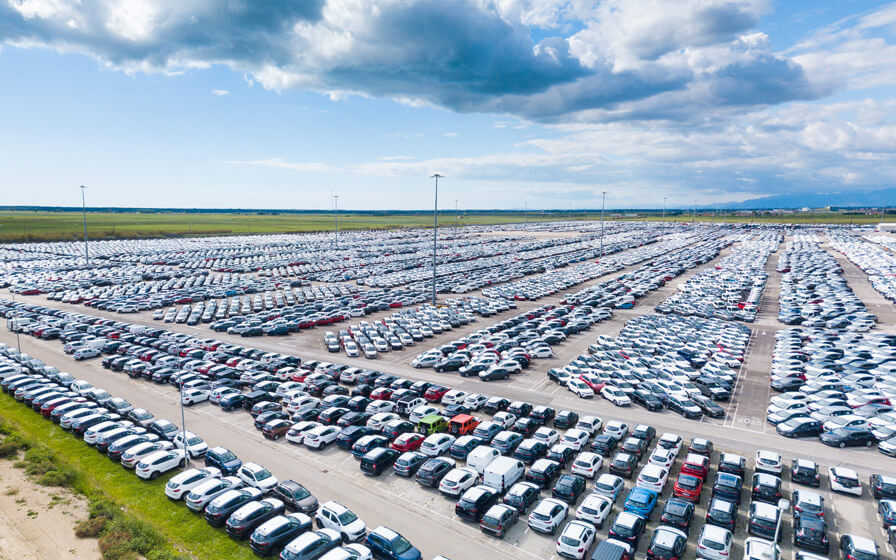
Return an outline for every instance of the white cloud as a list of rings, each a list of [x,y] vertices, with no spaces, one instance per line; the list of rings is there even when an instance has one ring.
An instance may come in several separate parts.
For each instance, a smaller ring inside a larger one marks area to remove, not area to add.
[[[234,165],[264,167],[283,169],[304,172],[326,172],[335,170],[332,166],[321,162],[295,162],[285,161],[280,158],[269,158],[258,160],[231,160],[223,162],[229,165]]]
[[[212,89],[212,94],[216,96],[224,96],[229,95],[229,91],[228,90],[220,89]]]

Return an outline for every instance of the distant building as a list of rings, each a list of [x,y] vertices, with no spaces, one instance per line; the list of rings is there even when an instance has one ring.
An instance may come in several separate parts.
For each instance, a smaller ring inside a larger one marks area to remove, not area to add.
[[[884,232],[896,232],[896,223],[880,223],[877,227],[877,231]]]

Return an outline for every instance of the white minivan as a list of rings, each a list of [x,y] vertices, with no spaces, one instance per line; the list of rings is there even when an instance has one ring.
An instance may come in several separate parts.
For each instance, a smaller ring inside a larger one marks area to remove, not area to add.
[[[466,460],[467,466],[473,469],[481,475],[490,464],[500,456],[499,450],[486,445],[480,445],[473,449],[468,455]]]
[[[505,491],[522,477],[525,471],[525,467],[522,461],[509,457],[501,456],[494,460],[484,469],[482,483],[501,492]]]

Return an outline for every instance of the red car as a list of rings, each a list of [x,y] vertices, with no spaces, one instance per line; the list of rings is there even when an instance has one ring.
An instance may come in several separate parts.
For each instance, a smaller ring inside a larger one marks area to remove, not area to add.
[[[699,503],[703,485],[703,480],[696,476],[688,474],[679,474],[673,489],[673,495],[677,497],[697,503]]]
[[[700,478],[701,480],[705,480],[708,474],[710,463],[710,459],[703,455],[695,453],[689,453],[686,457],[681,469],[681,473],[691,475]]]
[[[386,387],[380,387],[371,392],[370,397],[373,400],[390,400],[393,393],[393,389]]]
[[[599,381],[598,377],[585,374],[583,374],[578,378],[587,385],[593,390],[595,394],[599,394],[604,387],[605,387],[605,383]]]
[[[427,389],[424,395],[424,399],[431,403],[440,402],[444,396],[449,390],[449,387],[439,386],[435,385]]]
[[[405,433],[396,438],[391,447],[396,450],[403,452],[418,450],[425,438],[422,434],[416,433]]]

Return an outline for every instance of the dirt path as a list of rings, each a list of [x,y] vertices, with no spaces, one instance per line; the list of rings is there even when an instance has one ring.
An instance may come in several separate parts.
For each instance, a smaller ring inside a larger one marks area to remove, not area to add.
[[[75,536],[74,527],[77,522],[87,517],[88,506],[85,500],[68,490],[55,487],[44,487],[31,482],[21,469],[14,468],[12,460],[0,460],[0,560],[37,560],[70,558],[80,560],[101,559],[97,539],[80,539]]]

